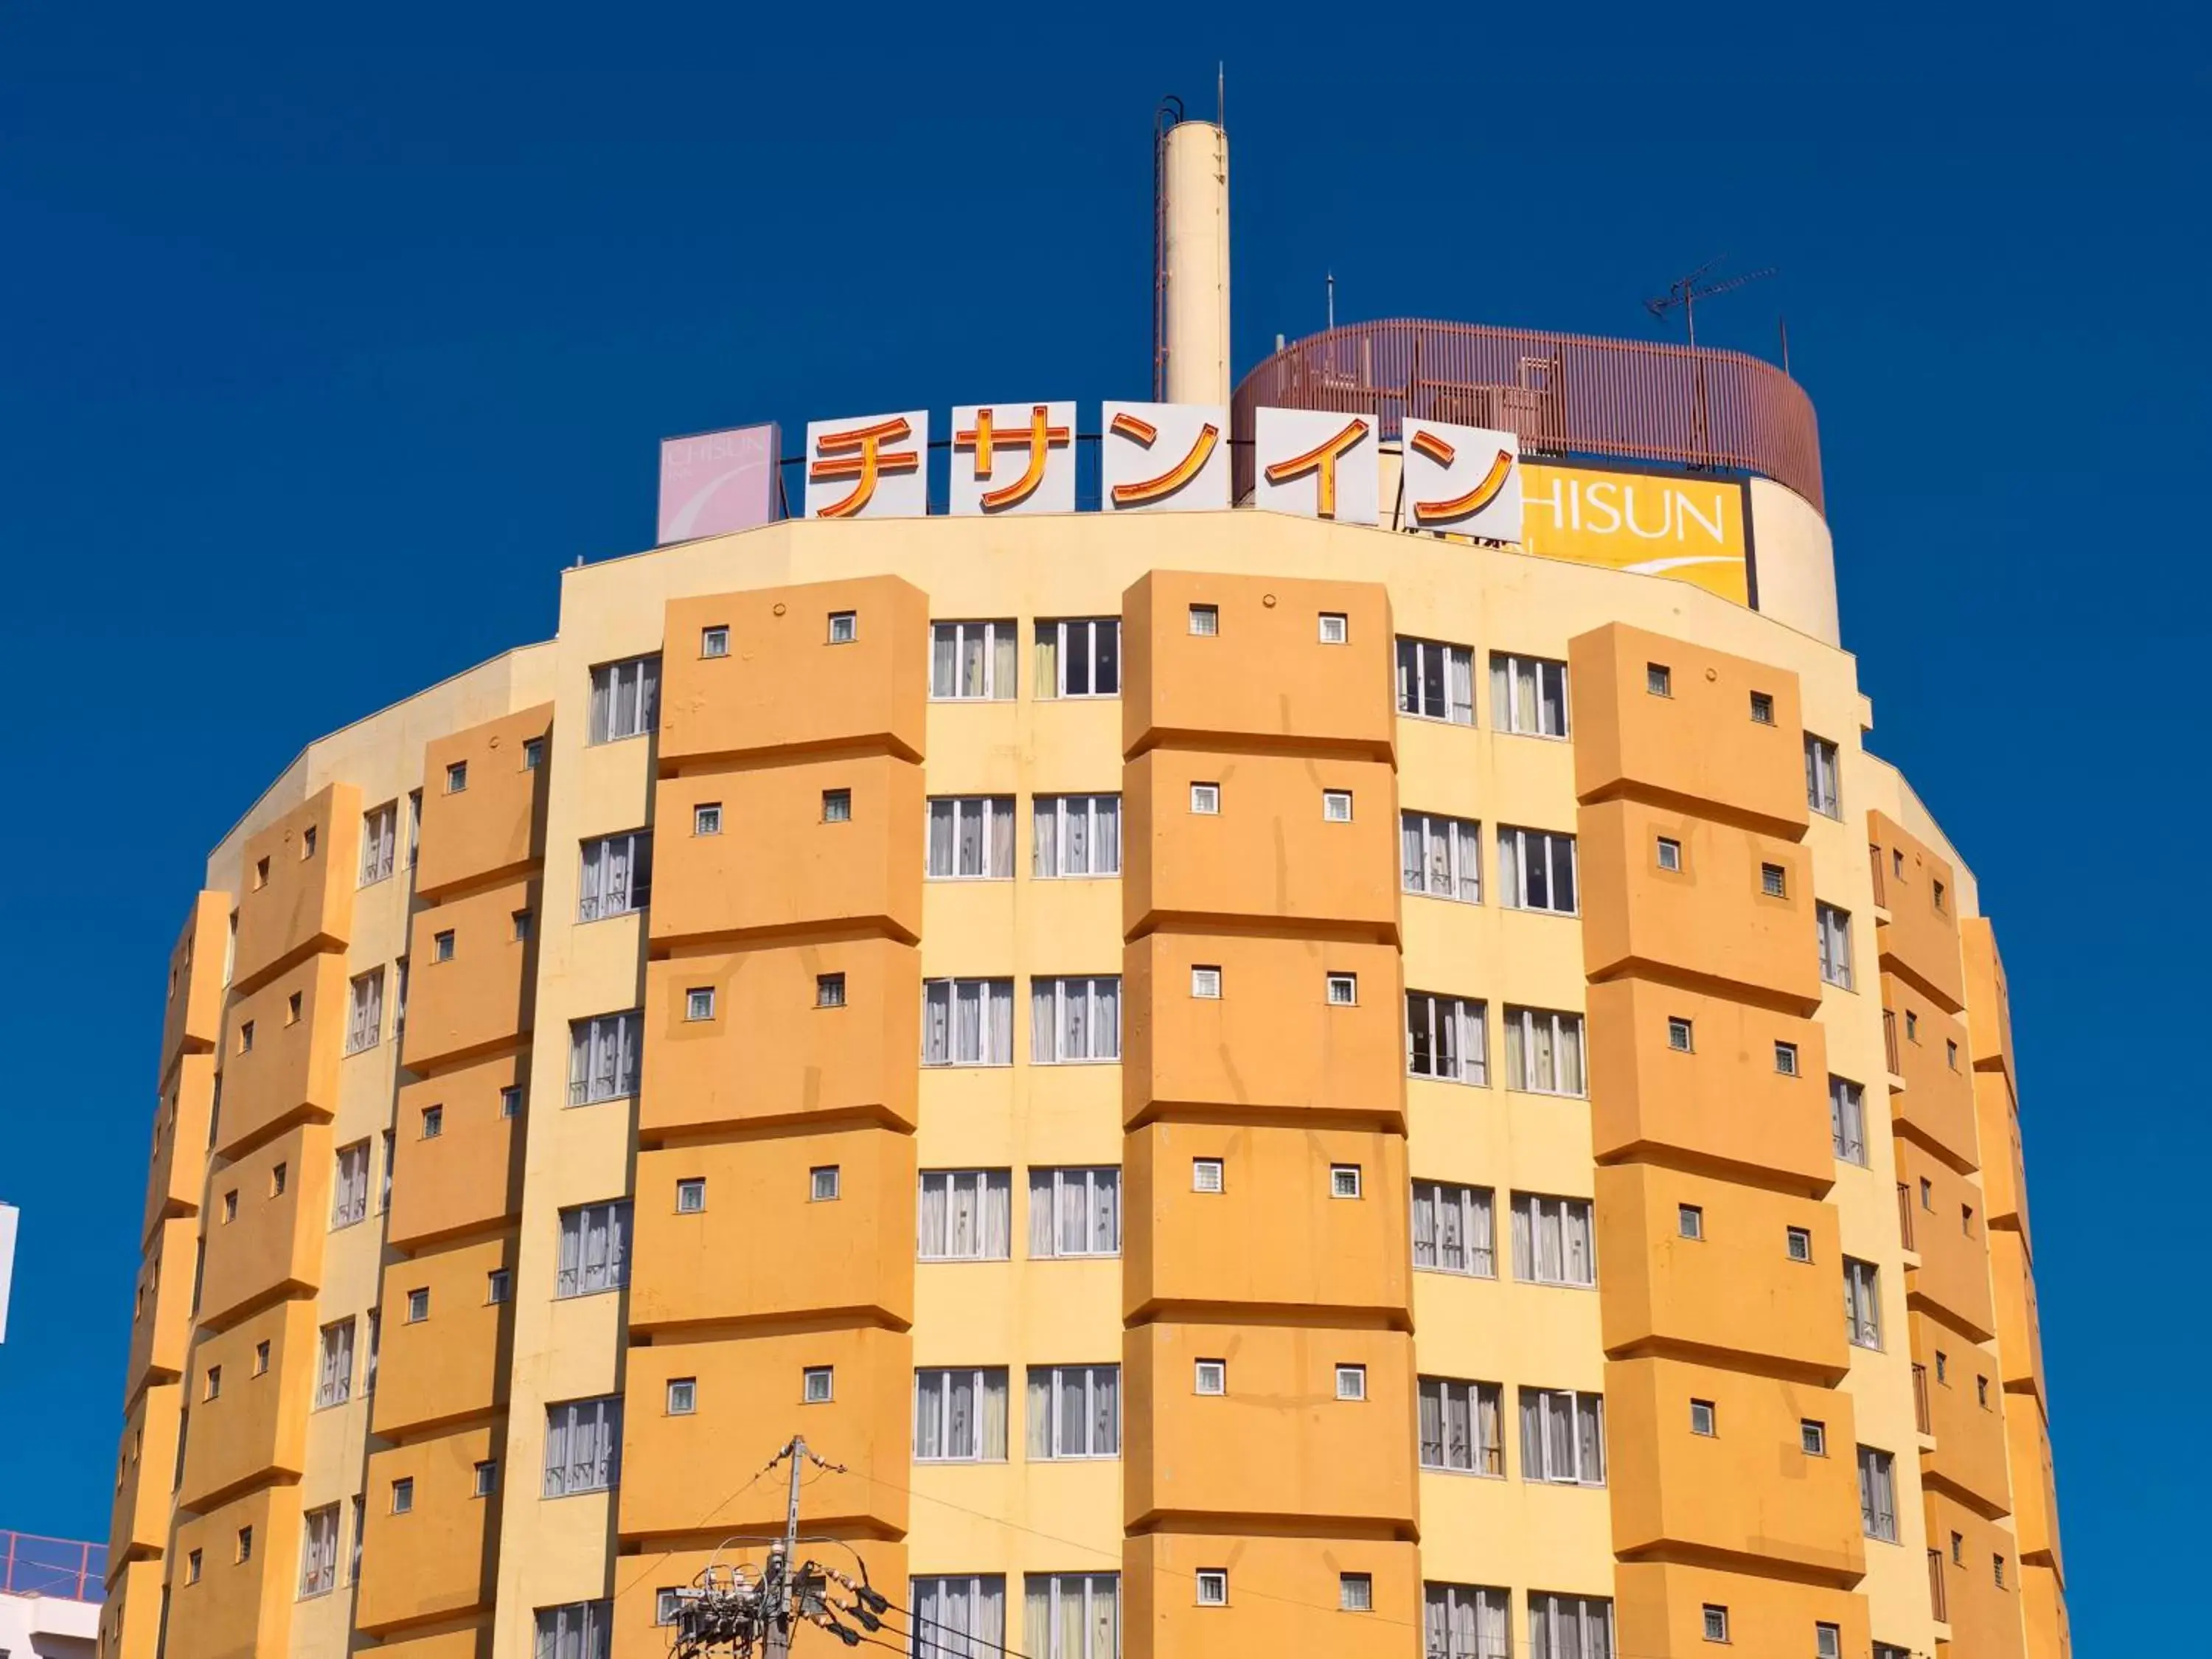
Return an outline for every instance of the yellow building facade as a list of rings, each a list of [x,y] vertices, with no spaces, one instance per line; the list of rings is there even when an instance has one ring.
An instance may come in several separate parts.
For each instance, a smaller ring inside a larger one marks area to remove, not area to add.
[[[373,1646],[414,1659],[641,1659],[667,1649],[669,1593],[784,1524],[787,1440],[816,1452],[799,1491],[809,1551],[892,1597],[884,1643],[960,1659],[1224,1659],[1304,1650],[1358,1659],[1683,1659],[1720,1645],[1807,1659],[2060,1659],[2069,1652],[2003,966],[1971,873],[1901,775],[1865,746],[1873,710],[1833,630],[1825,527],[1807,501],[1764,479],[1747,491],[1768,611],[1659,575],[1254,511],[778,523],[562,572],[559,631],[313,744],[213,852],[171,959],[101,1648],[107,1659],[330,1658]]]

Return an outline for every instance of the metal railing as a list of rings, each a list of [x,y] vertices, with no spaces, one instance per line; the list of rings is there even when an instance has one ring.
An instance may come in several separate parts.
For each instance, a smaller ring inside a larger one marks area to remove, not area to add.
[[[1780,368],[1744,354],[1679,345],[1395,318],[1340,326],[1286,345],[1255,366],[1237,387],[1231,405],[1237,497],[1250,490],[1255,411],[1260,405],[1363,414],[1376,421],[1382,440],[1395,438],[1407,416],[1515,431],[1530,457],[1650,461],[1705,471],[1758,474],[1788,486],[1820,511],[1824,500],[1815,415],[1806,392]]]
[[[106,1545],[50,1538],[0,1530],[0,1593],[21,1596],[49,1596],[88,1602],[102,1602],[108,1553]]]

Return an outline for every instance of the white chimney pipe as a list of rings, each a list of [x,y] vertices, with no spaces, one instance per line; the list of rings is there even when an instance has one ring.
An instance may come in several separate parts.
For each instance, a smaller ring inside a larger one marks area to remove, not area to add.
[[[1165,398],[1169,402],[1227,404],[1231,392],[1227,138],[1224,129],[1212,123],[1187,118],[1167,131],[1163,172],[1165,348]]]

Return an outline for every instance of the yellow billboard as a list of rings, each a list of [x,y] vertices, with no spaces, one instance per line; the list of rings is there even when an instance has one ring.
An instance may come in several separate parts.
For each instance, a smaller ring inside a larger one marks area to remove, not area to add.
[[[1522,548],[1531,554],[1685,580],[1740,604],[1751,604],[1753,584],[1747,486],[1742,480],[1558,465],[1524,460]]]

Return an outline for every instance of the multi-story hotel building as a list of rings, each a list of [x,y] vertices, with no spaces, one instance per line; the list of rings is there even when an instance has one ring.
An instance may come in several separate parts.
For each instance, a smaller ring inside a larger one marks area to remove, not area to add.
[[[1425,324],[1340,329],[1263,362],[1232,400],[1238,495],[1251,486],[1260,407],[1362,413],[1379,448],[1377,526],[1258,509],[788,518],[562,572],[558,637],[519,648],[311,744],[214,849],[171,958],[102,1636],[105,1659],[325,1658],[374,1646],[397,1659],[645,1659],[669,1646],[672,1592],[785,1524],[784,1443],[802,1434],[805,1548],[890,1597],[878,1642],[958,1659],[1684,1658],[1723,1643],[1767,1659],[2062,1659],[2069,1651],[2003,968],[1972,874],[1903,776],[1867,747],[1874,712],[1840,636],[1809,405],[1780,372],[1738,356]],[[1530,498],[1603,483],[1648,516],[1732,501],[1742,592],[1405,526],[1405,424],[1426,410],[1520,434]],[[1212,295],[1167,313],[1168,398],[1230,403]]]

